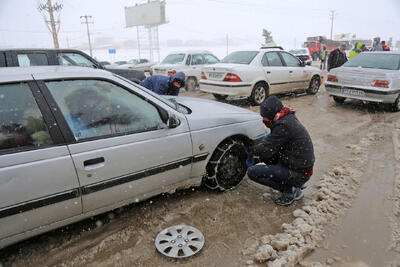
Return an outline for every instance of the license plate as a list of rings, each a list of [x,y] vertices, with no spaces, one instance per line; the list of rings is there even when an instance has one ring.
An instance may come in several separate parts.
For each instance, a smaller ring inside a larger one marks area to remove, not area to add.
[[[222,73],[209,73],[209,78],[212,79],[221,79],[223,75]]]
[[[361,90],[349,89],[343,89],[345,88],[341,89],[341,93],[344,94],[355,96],[365,96],[365,92]]]

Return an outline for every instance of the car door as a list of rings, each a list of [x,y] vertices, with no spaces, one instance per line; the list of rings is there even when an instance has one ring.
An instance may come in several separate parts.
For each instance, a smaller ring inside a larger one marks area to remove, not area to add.
[[[2,243],[16,235],[50,224],[64,220],[82,213],[82,208],[77,175],[70,155],[66,145],[61,145],[64,141],[55,121],[51,115],[50,110],[34,82],[6,83],[0,84],[0,248]]]
[[[289,71],[284,65],[277,51],[272,51],[270,52],[266,52],[263,56],[261,61],[266,79],[268,81],[270,88],[270,94],[280,93],[284,92],[288,90],[289,75]]]
[[[135,92],[130,90],[125,85],[113,81],[90,79],[72,79],[60,81],[47,81],[41,86],[49,90],[51,103],[55,100],[54,107],[62,113],[57,117],[61,124],[67,124],[69,131],[63,132],[70,140],[68,146],[74,162],[81,185],[84,212],[119,206],[123,203],[127,203],[144,198],[178,185],[190,177],[191,171],[192,149],[190,134],[188,126],[184,116],[176,111],[176,115],[180,121],[180,125],[174,128],[167,128],[161,115],[166,111],[149,99],[143,96],[143,91],[137,87]]]
[[[199,81],[201,76],[201,68],[205,63],[204,58],[202,54],[192,54],[191,65],[191,76],[195,76],[197,79],[197,81]]]
[[[308,86],[309,79],[307,79],[307,73],[305,69],[304,64],[301,64],[300,60],[296,57],[286,52],[282,51],[281,50],[280,54],[286,66],[286,67],[289,71],[289,76],[290,82],[288,85],[288,89],[292,91],[294,90],[303,89],[307,88]]]

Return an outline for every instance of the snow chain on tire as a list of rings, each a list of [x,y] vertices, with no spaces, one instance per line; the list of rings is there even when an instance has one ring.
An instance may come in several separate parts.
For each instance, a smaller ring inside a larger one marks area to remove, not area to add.
[[[234,139],[226,141],[219,145],[214,152],[206,168],[207,172],[205,182],[206,186],[212,189],[218,189],[222,191],[230,190],[236,188],[240,184],[243,179],[244,175],[246,174],[247,168],[245,163],[246,157],[244,150],[245,147],[242,141]],[[236,162],[237,164],[236,168],[228,168]]]

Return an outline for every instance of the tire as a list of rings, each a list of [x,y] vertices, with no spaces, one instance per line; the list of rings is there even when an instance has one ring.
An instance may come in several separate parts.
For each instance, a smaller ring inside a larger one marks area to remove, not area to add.
[[[207,165],[206,169],[205,184],[207,187],[221,191],[231,190],[237,187],[242,181],[247,171],[246,160],[246,155],[244,151],[245,147],[244,143],[242,141],[235,139],[230,139],[220,144],[216,149]]]
[[[307,94],[314,94],[318,93],[320,85],[320,78],[318,76],[314,76],[311,80],[310,83],[309,88],[306,90]]]
[[[251,95],[249,99],[251,104],[254,105],[259,105],[267,98],[269,94],[269,90],[267,85],[263,83],[257,83],[254,87],[252,91]]]
[[[344,102],[346,98],[343,97],[333,96],[333,98],[335,102],[340,104],[344,103]]]
[[[225,100],[227,97],[227,95],[215,94],[212,95],[216,98],[216,99],[222,101],[220,100]]]
[[[186,91],[194,90],[197,86],[197,79],[194,77],[188,77],[185,84]]]
[[[391,103],[391,111],[395,112],[399,112],[400,110],[400,95],[399,95],[396,100],[392,105]]]

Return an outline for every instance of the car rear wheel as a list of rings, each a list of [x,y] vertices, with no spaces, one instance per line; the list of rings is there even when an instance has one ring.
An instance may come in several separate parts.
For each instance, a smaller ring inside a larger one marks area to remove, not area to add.
[[[396,100],[391,106],[391,110],[394,112],[399,112],[400,110],[400,95],[399,95]]]
[[[218,146],[214,152],[206,168],[205,185],[210,188],[222,191],[230,190],[236,188],[241,182],[247,170],[246,161],[245,146],[242,141],[235,139],[230,139],[225,141]]]
[[[307,93],[310,94],[314,94],[318,93],[320,85],[320,80],[318,76],[314,76],[311,80],[309,86],[308,90],[307,88]]]
[[[252,91],[252,93],[249,100],[254,105],[260,105],[268,96],[269,92],[268,87],[266,84],[262,83],[257,83],[254,87]]]
[[[227,95],[215,94],[212,95],[218,100],[223,100],[227,98]]]
[[[187,91],[194,90],[196,88],[197,84],[197,79],[194,77],[189,77],[186,82],[185,87]]]
[[[344,102],[346,98],[343,97],[333,96],[333,98],[336,103],[340,103],[340,104],[344,103]]]

